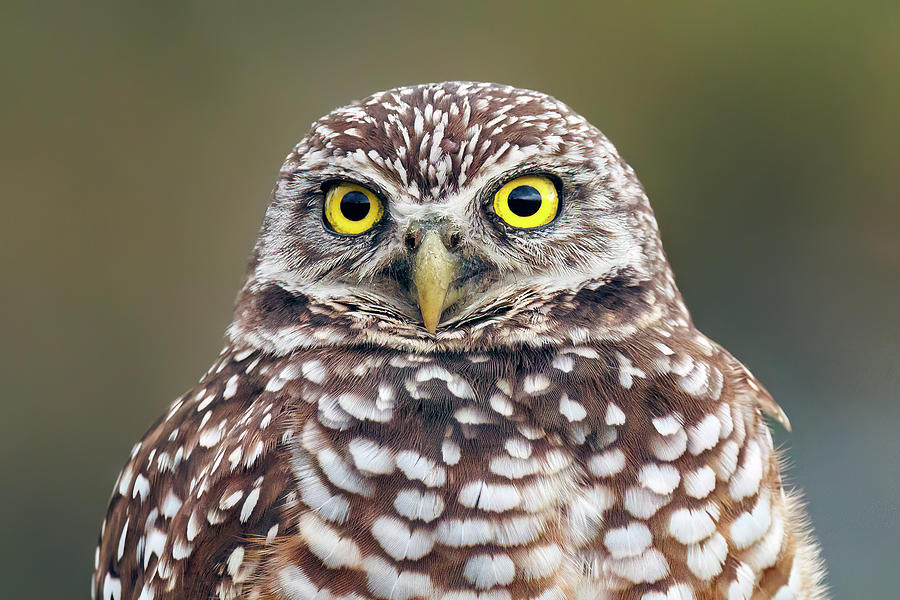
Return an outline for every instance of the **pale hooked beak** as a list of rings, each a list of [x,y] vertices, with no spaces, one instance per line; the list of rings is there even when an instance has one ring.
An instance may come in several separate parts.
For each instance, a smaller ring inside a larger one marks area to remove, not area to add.
[[[459,276],[459,261],[447,249],[437,231],[429,230],[424,235],[415,255],[412,267],[412,278],[416,288],[418,302],[426,330],[435,334],[444,310],[457,300],[455,290],[450,289],[452,284]]]

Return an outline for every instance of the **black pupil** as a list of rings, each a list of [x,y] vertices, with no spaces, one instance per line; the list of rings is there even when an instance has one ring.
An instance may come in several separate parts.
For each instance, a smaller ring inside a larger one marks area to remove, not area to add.
[[[370,202],[367,196],[363,193],[359,191],[351,191],[343,195],[340,202],[340,210],[344,217],[351,221],[361,221],[367,216],[370,210]]]
[[[509,209],[516,215],[520,217],[528,217],[537,213],[541,205],[542,200],[540,192],[534,187],[527,185],[521,185],[516,187],[509,193],[508,200]]]

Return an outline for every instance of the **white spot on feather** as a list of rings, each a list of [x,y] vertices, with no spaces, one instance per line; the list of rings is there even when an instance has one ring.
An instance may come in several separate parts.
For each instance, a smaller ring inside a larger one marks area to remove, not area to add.
[[[679,413],[675,413],[665,416],[652,419],[652,423],[659,434],[666,436],[672,435],[679,431],[682,427],[683,419]]]
[[[394,517],[383,516],[376,519],[372,526],[371,531],[373,536],[385,552],[395,560],[418,560],[431,552],[434,544],[434,539],[429,531],[422,529],[411,530],[404,522]]]
[[[604,544],[614,558],[622,558],[640,555],[649,547],[652,541],[652,537],[649,528],[643,523],[633,521],[626,526],[618,528],[611,529],[604,535]]]
[[[716,475],[712,468],[708,465],[704,465],[695,470],[687,472],[683,478],[683,484],[687,495],[698,499],[707,497],[715,488],[716,482]]]
[[[772,519],[769,496],[768,492],[763,491],[759,497],[755,505],[751,511],[742,513],[734,520],[730,527],[731,541],[737,549],[744,549],[763,537],[770,527]]]
[[[617,559],[611,558],[606,561],[606,565],[612,573],[634,583],[652,583],[665,577],[669,570],[668,564],[663,554],[655,548],[651,548],[639,556]]]
[[[132,492],[132,498],[136,498],[139,494],[142,502],[143,502],[149,494],[150,488],[150,484],[148,479],[144,475],[139,473],[134,481],[134,486]]]
[[[555,357],[552,362],[551,365],[555,368],[563,372],[568,373],[572,371],[574,367],[574,359],[568,355],[560,354]]]
[[[445,506],[444,500],[440,496],[433,492],[427,490],[423,491],[411,488],[402,490],[397,493],[393,505],[398,514],[412,520],[421,520],[427,522],[431,522],[442,514]]]
[[[530,395],[536,395],[548,389],[551,383],[548,377],[540,372],[536,374],[530,374],[525,377],[522,384],[523,392]]]
[[[513,581],[515,574],[515,567],[510,557],[505,554],[479,554],[468,559],[464,568],[464,577],[478,589],[488,589],[500,585],[507,585]]]
[[[649,463],[642,466],[638,474],[639,480],[643,486],[658,494],[663,495],[669,494],[677,488],[680,482],[680,473],[673,465],[665,464]]]
[[[223,398],[227,400],[233,397],[236,393],[239,379],[239,375],[235,374],[227,380],[223,394]]]
[[[588,462],[588,467],[592,474],[598,477],[606,477],[617,474],[624,469],[625,463],[625,456],[621,449],[615,448],[605,452],[593,455]]]
[[[648,519],[654,515],[658,510],[670,502],[673,496],[669,495],[661,495],[641,486],[633,486],[626,489],[624,505],[627,511],[632,515],[640,519]]]
[[[160,507],[160,511],[163,516],[167,518],[171,518],[175,516],[182,505],[182,501],[170,490],[167,494]]]
[[[522,500],[517,487],[509,484],[497,484],[480,481],[475,481],[466,484],[459,490],[458,499],[461,504],[468,507],[494,512],[503,512],[517,507]]]
[[[410,479],[420,481],[429,487],[439,487],[445,484],[446,478],[446,472],[443,468],[430,459],[410,450],[404,450],[397,453],[396,459],[396,463],[399,469]]]
[[[567,394],[562,394],[559,401],[559,413],[571,422],[575,422],[583,420],[587,415],[586,410],[582,404],[574,400],[570,400]]]
[[[432,583],[430,577],[426,574],[413,571],[400,571],[386,560],[376,556],[367,556],[362,562],[362,567],[367,576],[367,586],[370,592],[379,598],[387,600],[409,600],[410,598],[422,596],[428,597],[432,590]]]
[[[626,416],[620,407],[613,403],[609,403],[607,407],[605,418],[605,423],[608,425],[624,425],[626,421]]]
[[[687,429],[688,439],[688,449],[693,455],[697,455],[704,451],[712,448],[719,442],[721,429],[721,423],[715,415],[707,414],[701,421]]]
[[[719,533],[715,533],[706,541],[695,544],[690,544],[687,548],[686,562],[688,567],[699,579],[708,580],[720,574],[728,551],[728,545],[724,537]]]
[[[333,528],[329,526],[313,513],[304,513],[299,520],[299,532],[310,551],[318,557],[327,568],[340,568],[344,567],[355,568],[360,565],[360,550],[358,546],[352,539],[342,536]]]
[[[457,464],[461,457],[461,451],[459,446],[451,440],[444,440],[442,443],[442,459],[444,463],[451,466]]]
[[[244,494],[242,490],[238,490],[226,496],[223,496],[219,503],[219,508],[222,510],[228,510],[233,507],[242,499]]]
[[[391,449],[383,447],[371,440],[363,438],[353,438],[348,445],[348,449],[355,465],[358,470],[364,473],[381,474],[389,474],[394,471],[395,467],[393,453]]]
[[[241,523],[245,523],[251,515],[258,501],[260,495],[261,489],[257,486],[248,494],[245,500],[240,513],[239,520]]]
[[[718,510],[707,507],[698,509],[682,508],[673,511],[669,518],[668,528],[670,535],[683,544],[697,543],[707,538],[716,531],[716,524],[715,520],[718,516]]]
[[[729,484],[729,491],[731,495],[735,500],[739,500],[758,491],[763,473],[763,468],[761,450],[758,442],[752,441],[747,444],[744,453],[743,462],[734,475]]]
[[[121,600],[122,586],[120,579],[111,575],[110,573],[106,573],[103,582],[103,600]]]
[[[687,434],[683,429],[679,428],[673,435],[653,435],[650,440],[650,448],[656,458],[669,462],[678,459],[687,450]]]

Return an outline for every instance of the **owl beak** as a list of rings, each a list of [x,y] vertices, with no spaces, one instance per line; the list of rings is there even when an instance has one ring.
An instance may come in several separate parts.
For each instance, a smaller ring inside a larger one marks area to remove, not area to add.
[[[446,248],[438,232],[434,230],[430,230],[425,233],[414,257],[412,273],[416,289],[419,307],[422,315],[425,327],[432,335],[436,332],[442,313],[454,301],[449,292],[452,283],[458,278],[459,262]]]

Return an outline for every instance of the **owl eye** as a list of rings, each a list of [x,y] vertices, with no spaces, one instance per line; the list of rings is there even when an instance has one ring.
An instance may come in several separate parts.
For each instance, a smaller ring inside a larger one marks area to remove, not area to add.
[[[378,197],[371,191],[359,185],[345,182],[336,185],[329,189],[326,195],[324,213],[327,224],[334,232],[345,235],[357,235],[365,232],[372,228],[381,218],[383,214],[382,204]]]
[[[508,224],[513,227],[526,229],[539,227],[553,221],[559,211],[559,201],[556,187],[549,177],[530,175],[516,178],[508,182],[497,191],[494,197],[494,212]]]

